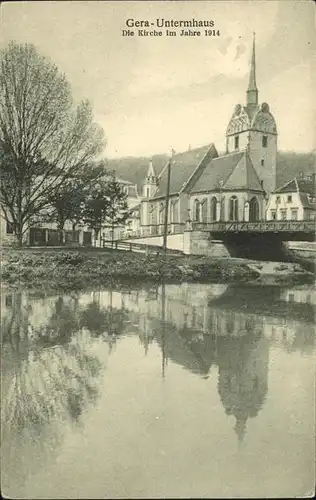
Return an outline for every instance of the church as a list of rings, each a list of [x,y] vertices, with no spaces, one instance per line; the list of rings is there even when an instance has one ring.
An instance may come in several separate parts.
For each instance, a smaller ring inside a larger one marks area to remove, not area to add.
[[[268,103],[264,102],[260,104],[256,78],[255,37],[253,43],[248,86],[245,104],[237,104],[228,124],[226,132],[226,151],[224,155],[219,155],[213,143],[205,146],[172,155],[170,167],[168,222],[168,234],[182,233],[189,222],[207,223],[217,221],[257,221],[265,219],[267,199],[276,187],[277,126]],[[168,161],[158,176],[155,171],[154,164],[150,162],[144,183],[140,208],[140,229],[143,236],[163,234],[168,178]]]

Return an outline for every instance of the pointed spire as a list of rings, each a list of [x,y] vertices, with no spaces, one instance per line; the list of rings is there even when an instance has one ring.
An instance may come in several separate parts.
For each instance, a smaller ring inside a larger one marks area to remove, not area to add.
[[[146,177],[146,179],[151,181],[152,183],[155,178],[156,180],[156,175],[152,160],[150,160],[149,163],[148,169]]]
[[[253,43],[252,54],[250,70],[249,78],[249,82],[247,92],[247,106],[256,105],[258,104],[258,91],[256,83],[256,70],[255,49],[255,33],[253,33]]]
[[[241,414],[236,416],[236,424],[234,428],[238,438],[238,442],[239,446],[242,444],[246,431],[246,426],[247,418],[246,416]]]

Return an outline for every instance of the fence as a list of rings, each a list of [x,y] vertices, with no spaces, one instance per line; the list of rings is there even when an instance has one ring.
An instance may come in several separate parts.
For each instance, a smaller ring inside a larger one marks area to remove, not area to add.
[[[151,254],[159,255],[165,252],[162,246],[156,245],[150,245],[130,242],[117,240],[110,241],[108,240],[103,240],[103,248],[107,248],[132,252],[145,253],[146,255]],[[178,255],[183,255],[183,251],[172,249],[167,249],[167,254]]]
[[[74,231],[64,230],[62,232],[56,229],[38,228],[30,228],[30,246],[60,246],[64,244],[67,246],[80,246],[80,230]],[[84,231],[82,245],[92,245],[92,237],[91,232]]]

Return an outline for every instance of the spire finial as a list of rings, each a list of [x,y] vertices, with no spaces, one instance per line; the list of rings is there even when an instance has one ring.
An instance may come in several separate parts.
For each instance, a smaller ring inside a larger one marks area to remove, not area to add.
[[[251,61],[249,79],[249,81],[247,93],[247,105],[257,105],[258,103],[258,91],[256,83],[256,68],[255,47],[255,32],[253,32],[253,43]]]

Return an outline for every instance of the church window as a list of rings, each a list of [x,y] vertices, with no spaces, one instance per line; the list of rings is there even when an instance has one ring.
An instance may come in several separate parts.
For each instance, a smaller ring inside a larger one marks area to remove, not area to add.
[[[262,147],[267,147],[268,143],[268,137],[265,135],[263,135],[262,138]]]
[[[271,210],[271,218],[272,220],[276,220],[276,210]]]
[[[162,203],[160,204],[159,217],[159,224],[163,224],[164,222],[164,204]]]
[[[201,204],[201,214],[202,222],[205,223],[207,222],[207,199],[205,199]]]
[[[234,138],[234,143],[235,149],[238,149],[239,147],[239,137],[237,134]]]
[[[292,202],[292,195],[288,195],[287,198],[287,202],[290,203]]]
[[[264,166],[264,159],[261,159],[261,166]]]
[[[149,193],[150,191],[149,187],[146,187],[146,197],[149,197]]]
[[[238,219],[238,200],[236,196],[232,196],[229,201],[229,220],[232,221],[237,221]]]
[[[178,201],[176,201],[172,203],[170,209],[171,207],[170,216],[170,222],[175,223],[179,222],[178,221]]]
[[[254,197],[250,200],[249,207],[249,221],[251,222],[258,221],[259,219],[259,205],[258,201],[256,197]]]
[[[278,205],[281,201],[280,196],[277,196],[276,198],[276,202]]]
[[[196,199],[194,202],[194,214],[193,212],[194,217],[194,221],[199,222],[200,220],[200,205],[199,200]]]
[[[217,217],[217,201],[216,197],[213,197],[211,200],[211,219],[212,221],[216,221]]]

